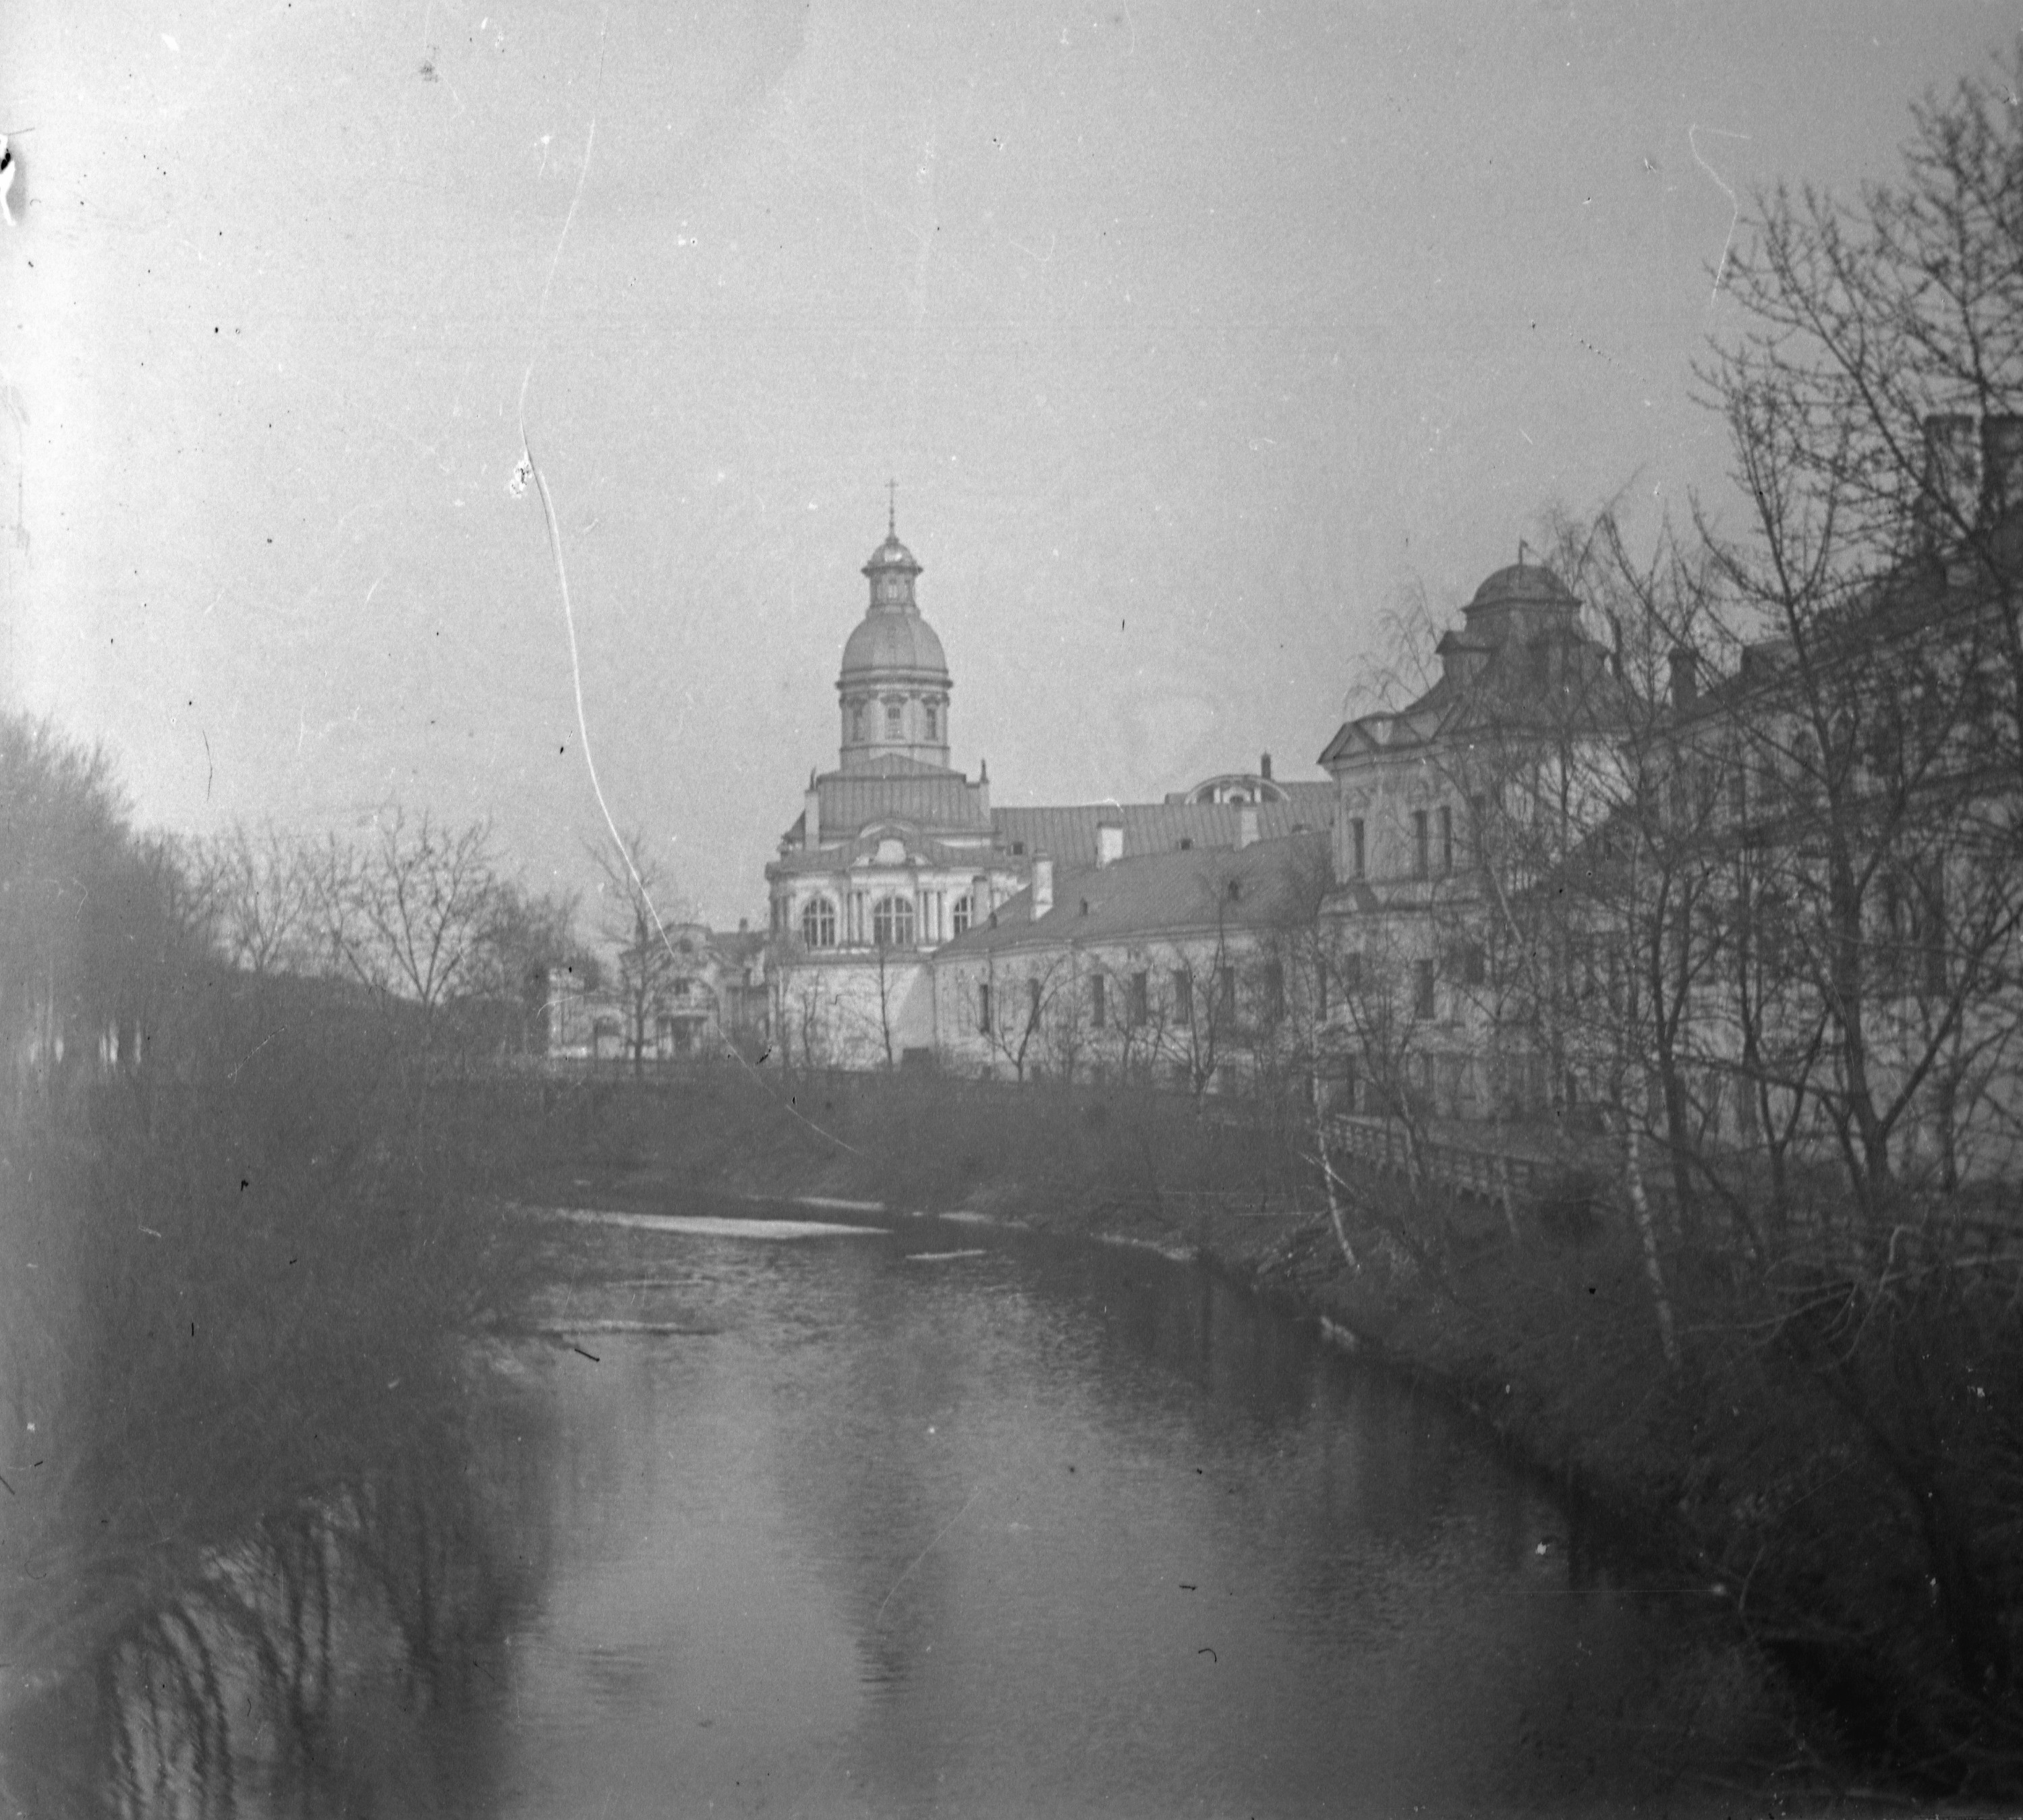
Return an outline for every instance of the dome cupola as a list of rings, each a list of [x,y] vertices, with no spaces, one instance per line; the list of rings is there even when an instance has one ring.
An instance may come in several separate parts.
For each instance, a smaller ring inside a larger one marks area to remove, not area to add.
[[[940,640],[918,610],[914,586],[922,566],[896,535],[895,506],[888,509],[888,533],[861,571],[870,582],[867,613],[847,640],[837,685],[841,709],[841,764],[844,770],[863,769],[880,760],[896,756],[941,767],[948,764],[947,709],[952,683]]]

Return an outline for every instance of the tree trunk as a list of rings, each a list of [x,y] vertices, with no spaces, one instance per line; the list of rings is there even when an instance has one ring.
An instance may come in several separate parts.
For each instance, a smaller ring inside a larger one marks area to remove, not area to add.
[[[1623,1177],[1625,1192],[1640,1238],[1646,1276],[1652,1295],[1663,1352],[1668,1367],[1676,1371],[1680,1363],[1673,1311],[1665,1281],[1655,1225],[1646,1192],[1641,1158],[1641,1137],[1637,1119],[1626,1111],[1624,1121]]]
[[[1313,1111],[1316,1139],[1333,1231],[1338,1248],[1352,1273],[1359,1272],[1359,1263],[1348,1236],[1338,1190],[1339,1185],[1329,1142],[1326,1117],[1318,1070],[1310,1076],[1310,1097]]]

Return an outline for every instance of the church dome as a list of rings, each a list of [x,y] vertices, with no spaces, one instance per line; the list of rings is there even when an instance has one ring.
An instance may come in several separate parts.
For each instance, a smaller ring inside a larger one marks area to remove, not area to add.
[[[841,665],[841,678],[872,679],[885,673],[927,674],[946,684],[949,672],[939,637],[916,609],[898,610],[875,605],[847,640]]]
[[[1480,584],[1469,604],[1470,609],[1520,602],[1533,603],[1572,603],[1575,597],[1553,570],[1540,564],[1520,562],[1495,571]]]

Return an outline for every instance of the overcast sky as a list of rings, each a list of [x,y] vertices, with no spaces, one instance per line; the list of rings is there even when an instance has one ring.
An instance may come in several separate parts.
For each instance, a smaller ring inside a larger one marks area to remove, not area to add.
[[[1912,97],[1985,70],[2014,15],[1981,0],[1707,5],[1018,3],[612,0],[196,0],[185,5],[13,0],[0,13],[0,119],[23,157],[4,253],[5,687],[9,701],[112,748],[144,822],[199,832],[243,818],[310,830],[358,826],[390,803],[495,819],[502,845],[535,884],[587,882],[581,845],[602,827],[579,734],[569,640],[537,492],[514,496],[519,402],[559,516],[593,755],[613,813],[647,832],[706,915],[763,917],[763,871],[813,767],[836,763],[836,670],[884,522],[887,476],[953,673],[955,762],[988,761],[998,803],[1149,799],[1271,750],[1282,775],[1309,775],[1390,610],[1410,589],[1457,606],[1553,501],[1581,509],[1626,488],[1647,519],[1725,485],[1718,427],[1692,401],[1692,361],[1732,309],[1712,283],[1740,197],[1781,175],[1846,188],[1894,171]]]

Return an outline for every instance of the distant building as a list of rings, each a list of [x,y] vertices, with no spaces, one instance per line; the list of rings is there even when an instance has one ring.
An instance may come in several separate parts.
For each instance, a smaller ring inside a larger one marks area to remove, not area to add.
[[[1320,756],[1336,785],[1332,836],[1333,884],[1322,914],[1340,983],[1333,1013],[1355,1065],[1349,1097],[1385,1111],[1405,1093],[1424,1111],[1449,1117],[1539,1109],[1550,1094],[1529,996],[1520,996],[1525,958],[1510,952],[1514,927],[1494,896],[1505,875],[1487,863],[1491,847],[1514,826],[1541,835],[1557,779],[1575,791],[1602,771],[1624,700],[1611,654],[1582,628],[1580,602],[1549,567],[1522,562],[1490,575],[1436,648],[1442,672],[1431,687],[1401,709],[1369,714],[1342,726]],[[1570,831],[1582,825],[1578,804],[1568,804]]]
[[[1098,866],[1100,846],[1110,859],[1238,847],[1249,813],[1263,837],[1324,828],[1333,793],[1328,783],[1275,782],[1265,759],[1258,774],[1229,774],[1158,804],[993,808],[985,767],[973,779],[950,765],[952,679],[940,640],[920,613],[915,591],[921,568],[888,518],[888,534],[863,568],[870,592],[865,617],[847,639],[837,683],[840,738],[836,768],[810,777],[800,817],[784,836],[768,868],[773,1029],[777,1049],[795,1063],[876,1067],[927,1058],[974,1062],[974,1045],[949,1042],[956,1027],[940,1006],[937,955],[1025,891],[1043,862],[1060,879]]]
[[[1059,869],[1046,857],[1036,862],[1031,884],[936,955],[938,1051],[945,1065],[964,1071],[1143,1081],[1198,1093],[1243,1087],[1290,1047],[1288,1022],[1305,1025],[1322,1007],[1296,1001],[1313,971],[1300,964],[1327,881],[1326,837],[1318,830],[1257,839],[1257,810],[1245,808],[1234,847],[1179,846],[1125,856],[1121,820],[1100,824],[1096,863]]]
[[[629,992],[617,980],[618,969],[600,969],[590,979],[571,966],[558,969],[550,977],[548,1054],[552,1060],[576,1061],[632,1060],[636,1047],[642,1060],[658,1061],[719,1055],[730,1047],[755,1056],[769,1042],[770,997],[766,977],[766,940],[762,932],[716,932],[698,922],[668,925],[664,965],[657,965],[645,991]]]

